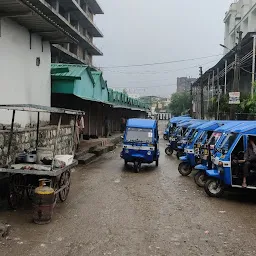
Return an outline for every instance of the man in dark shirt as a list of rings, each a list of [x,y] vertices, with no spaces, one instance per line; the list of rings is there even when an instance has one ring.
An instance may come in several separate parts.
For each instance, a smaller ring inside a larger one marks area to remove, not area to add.
[[[244,156],[245,164],[244,162],[243,173],[243,180],[242,187],[246,188],[247,186],[247,177],[249,176],[249,172],[251,168],[256,168],[256,146],[254,141],[254,137],[250,136],[249,135],[249,140],[247,149]]]

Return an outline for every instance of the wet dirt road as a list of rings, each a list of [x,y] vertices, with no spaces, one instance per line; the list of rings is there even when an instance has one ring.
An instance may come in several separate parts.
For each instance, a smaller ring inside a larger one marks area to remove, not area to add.
[[[256,255],[256,205],[255,194],[247,194],[231,193],[227,194],[221,199],[208,198],[204,191],[196,186],[192,177],[181,177],[177,170],[178,161],[173,157],[164,156],[165,141],[161,141],[161,155],[160,164],[157,169],[153,165],[142,170],[139,174],[133,173],[132,169],[124,169],[123,162],[119,157],[120,148],[103,156],[95,162],[85,167],[78,168],[72,174],[72,186],[68,199],[65,203],[57,205],[52,222],[48,225],[40,226],[31,223],[31,212],[27,209],[21,209],[15,212],[0,210],[0,220],[5,221],[12,225],[9,238],[0,240],[0,256],[33,255],[75,256],[90,255],[137,256],[144,255],[244,255]]]

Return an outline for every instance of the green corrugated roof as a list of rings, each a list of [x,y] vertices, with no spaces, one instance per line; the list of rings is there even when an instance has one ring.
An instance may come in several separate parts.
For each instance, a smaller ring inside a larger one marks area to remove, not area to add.
[[[93,78],[95,83],[100,82],[103,90],[104,89],[107,87],[106,81],[103,79],[103,75],[101,71],[95,71],[91,70],[91,74]]]
[[[52,77],[56,77],[61,78],[61,77],[66,78],[81,79],[82,73],[87,70],[88,66],[87,65],[75,64],[68,64],[56,63],[52,63],[51,66],[52,69],[61,68],[68,68],[68,72],[64,72],[56,73],[52,74]]]

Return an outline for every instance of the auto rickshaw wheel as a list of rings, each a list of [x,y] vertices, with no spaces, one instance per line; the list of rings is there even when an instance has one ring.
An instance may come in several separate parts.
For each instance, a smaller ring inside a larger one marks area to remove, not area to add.
[[[124,164],[126,168],[128,165],[128,161],[124,160]]]
[[[164,140],[168,140],[168,135],[164,134],[163,137]]]
[[[194,179],[195,183],[200,187],[204,187],[204,186],[206,182],[206,178],[205,171],[199,171],[195,174]]]
[[[224,192],[224,187],[218,179],[215,179],[211,178],[207,180],[204,187],[205,191],[210,197],[214,197],[218,198],[222,196]]]
[[[187,176],[191,174],[192,170],[192,167],[188,164],[190,163],[182,162],[179,164],[178,170],[179,172],[182,176]]]
[[[157,158],[156,163],[156,167],[160,166],[159,165],[159,160]]]
[[[141,163],[139,162],[134,162],[134,171],[137,173],[139,173],[141,168]]]
[[[172,148],[168,146],[165,150],[166,155],[171,156],[173,153],[173,149]]]

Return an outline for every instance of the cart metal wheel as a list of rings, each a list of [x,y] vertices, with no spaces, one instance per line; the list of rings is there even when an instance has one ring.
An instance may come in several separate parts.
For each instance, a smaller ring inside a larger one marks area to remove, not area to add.
[[[57,179],[57,176],[56,178],[52,178],[52,188],[54,189],[55,193],[55,200],[54,200],[56,204],[58,198],[56,192],[59,188],[59,183]]]
[[[60,188],[64,187],[59,193],[59,197],[61,202],[64,202],[67,198],[69,193],[71,181],[71,175],[70,171],[64,171],[66,172],[62,173],[59,181],[59,188],[62,189]]]
[[[21,174],[16,174],[12,176],[11,175],[9,182],[8,200],[9,206],[13,209],[17,209],[18,207],[22,202],[24,197],[25,189],[25,179],[23,175]]]
[[[29,200],[33,200],[35,190],[35,186],[34,186],[30,184],[29,184],[26,189],[26,193]]]

